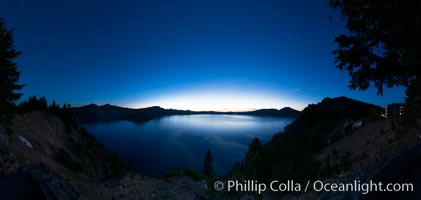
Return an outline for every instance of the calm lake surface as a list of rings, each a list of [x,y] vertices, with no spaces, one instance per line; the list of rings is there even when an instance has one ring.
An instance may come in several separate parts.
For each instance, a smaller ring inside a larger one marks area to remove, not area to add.
[[[140,124],[127,121],[119,121],[108,123],[83,124],[84,127],[108,148],[113,152],[117,154],[124,160],[139,168],[142,174],[149,176],[160,176],[170,169],[184,169],[188,167],[193,169],[202,170],[204,155],[209,148],[214,156],[214,167],[218,174],[224,174],[231,168],[235,161],[241,160],[244,156],[249,144],[254,137],[259,138],[262,143],[270,140],[273,135],[283,130],[283,128],[294,120],[293,118],[263,117],[240,115],[228,115],[210,114],[208,115],[182,115],[170,116],[157,119]]]

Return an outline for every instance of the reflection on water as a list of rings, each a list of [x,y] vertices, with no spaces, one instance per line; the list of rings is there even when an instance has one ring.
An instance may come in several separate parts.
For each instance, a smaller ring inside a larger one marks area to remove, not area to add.
[[[203,158],[207,149],[212,151],[214,159],[214,167],[218,174],[222,174],[231,168],[235,161],[242,159],[247,149],[248,145],[254,137],[258,137],[262,142],[269,140],[273,135],[281,130],[294,119],[289,118],[263,117],[240,115],[213,115],[184,115],[170,116],[157,119],[141,124],[125,121],[121,121],[106,123],[84,124],[83,126],[106,146],[125,160],[135,166],[139,167],[143,175],[156,176],[162,175],[167,169],[178,168],[182,169],[189,167],[195,169],[202,170]]]

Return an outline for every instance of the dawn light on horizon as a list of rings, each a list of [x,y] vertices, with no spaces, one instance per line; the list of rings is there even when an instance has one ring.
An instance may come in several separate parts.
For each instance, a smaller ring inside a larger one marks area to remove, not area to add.
[[[302,110],[305,106],[305,103],[296,101],[283,97],[280,95],[274,95],[250,93],[242,93],[233,91],[229,93],[225,92],[210,92],[202,91],[204,92],[189,93],[164,96],[137,104],[135,103],[127,105],[128,107],[137,108],[141,108],[153,106],[160,106],[164,108],[168,108],[184,110],[201,111],[249,111],[268,108],[273,108],[280,109],[284,107],[291,107],[298,110]]]
[[[7,1],[1,3],[2,16],[13,31],[17,49],[23,52],[18,59],[21,75],[20,82],[25,84],[22,100],[36,94],[64,103],[80,106],[90,104],[110,104],[131,107],[157,106],[187,110],[250,110],[254,109],[291,107],[299,110],[326,97],[346,96],[383,106],[393,102],[404,101],[404,88],[385,89],[384,96],[377,96],[375,90],[361,91],[352,91],[347,88],[349,78],[347,74],[335,69],[333,51],[335,47],[334,37],[343,31],[344,23],[328,20],[333,11],[318,1],[309,1],[304,4],[290,1],[232,1],[187,1],[183,3],[151,1],[118,1],[102,2],[78,0],[63,2],[47,0],[43,1]],[[55,20],[46,20],[45,16]]]

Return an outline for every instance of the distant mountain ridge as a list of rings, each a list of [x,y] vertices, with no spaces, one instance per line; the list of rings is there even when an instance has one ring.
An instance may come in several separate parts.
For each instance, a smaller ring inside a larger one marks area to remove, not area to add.
[[[288,107],[280,109],[261,109],[253,111],[243,112],[228,112],[206,111],[174,110],[176,109],[165,109],[158,106],[136,109],[126,108],[113,105],[107,104],[100,106],[93,104],[88,105],[74,108],[72,108],[79,121],[79,122],[83,123],[105,121],[109,121],[124,120],[132,121],[140,123],[164,116],[179,115],[206,114],[238,114],[242,115],[263,116],[288,117],[295,118],[299,116],[301,112]]]

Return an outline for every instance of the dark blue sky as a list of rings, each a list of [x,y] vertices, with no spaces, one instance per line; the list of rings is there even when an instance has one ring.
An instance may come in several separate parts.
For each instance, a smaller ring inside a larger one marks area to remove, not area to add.
[[[310,103],[315,103],[326,97],[346,96],[383,106],[389,103],[404,101],[404,88],[386,89],[383,96],[377,96],[375,90],[353,91],[347,88],[349,75],[335,68],[332,52],[335,48],[334,37],[346,31],[337,18],[330,22],[328,17],[336,12],[326,6],[327,1],[240,0],[236,1],[226,0],[157,1],[87,0],[8,0],[0,2],[1,15],[14,32],[16,48],[23,52],[17,60],[19,69],[22,73],[20,81],[28,85],[23,90],[26,99],[29,95],[45,96],[49,99],[79,105],[91,103],[103,104],[108,103],[131,107],[143,107],[157,105],[167,108],[202,110],[245,110],[262,108],[290,106],[300,110]]]

